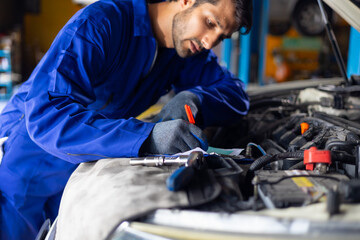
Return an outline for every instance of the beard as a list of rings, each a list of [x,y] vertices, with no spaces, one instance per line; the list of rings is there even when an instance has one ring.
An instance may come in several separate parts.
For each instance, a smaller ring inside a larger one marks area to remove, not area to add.
[[[172,32],[173,44],[175,49],[177,53],[180,57],[185,58],[194,55],[194,53],[188,48],[183,46],[186,40],[191,40],[197,42],[198,45],[201,46],[201,44],[199,40],[193,38],[189,39],[182,39],[182,38],[186,31],[187,19],[188,15],[192,12],[193,8],[190,8],[178,13],[174,16],[172,24]]]

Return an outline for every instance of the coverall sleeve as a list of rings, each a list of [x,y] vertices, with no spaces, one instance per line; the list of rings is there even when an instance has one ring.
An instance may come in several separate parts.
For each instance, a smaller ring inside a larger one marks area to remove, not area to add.
[[[201,113],[204,127],[211,126],[218,126],[233,123],[241,119],[242,116],[247,114],[249,107],[249,100],[244,88],[243,82],[233,76],[233,74],[223,67],[219,65],[215,54],[210,50],[188,59],[185,64],[179,80],[174,85],[175,92],[186,90],[189,90],[194,93],[199,97],[201,104]]]
[[[27,131],[31,138],[36,144],[49,153],[62,159],[76,164],[82,162],[96,160],[106,157],[122,157],[137,156],[140,146],[150,133],[155,124],[143,122],[133,118],[125,119],[109,119],[98,111],[89,110],[88,106],[95,101],[94,85],[102,84],[107,80],[104,76],[108,70],[106,63],[113,59],[106,59],[106,49],[109,43],[105,33],[106,26],[98,29],[89,21],[85,21],[69,24],[60,32],[49,50],[37,67],[30,78],[35,78],[25,101],[25,116]]]

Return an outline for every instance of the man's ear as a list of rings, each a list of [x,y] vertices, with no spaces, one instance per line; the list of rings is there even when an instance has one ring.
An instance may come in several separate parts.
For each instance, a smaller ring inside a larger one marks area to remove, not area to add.
[[[178,0],[182,9],[186,9],[191,7],[195,2],[197,0]]]

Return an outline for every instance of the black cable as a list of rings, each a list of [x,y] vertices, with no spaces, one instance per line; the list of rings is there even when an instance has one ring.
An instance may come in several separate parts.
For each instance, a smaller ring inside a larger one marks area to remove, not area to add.
[[[339,151],[334,151],[336,150],[332,151],[331,152],[331,157],[332,161],[342,162],[343,163],[347,164],[356,165],[356,157],[345,152]]]
[[[286,150],[282,147],[279,145],[274,141],[270,139],[265,139],[261,144],[265,149],[272,148],[276,149],[279,152],[286,152]]]
[[[276,157],[281,159],[282,158],[295,158],[302,159],[304,157],[304,153],[303,151],[299,151],[297,152],[286,152],[277,154]]]
[[[325,150],[331,150],[331,148],[338,146],[355,146],[356,144],[352,142],[345,141],[341,141],[340,140],[336,141],[331,141],[328,143],[326,143],[325,148]]]
[[[360,135],[360,124],[355,122],[356,121],[352,121],[339,117],[320,112],[314,112],[313,115],[313,117],[318,118],[322,120],[326,121],[333,124],[346,129],[353,132],[358,135]]]
[[[273,161],[275,156],[276,155],[265,154],[267,155],[262,156],[254,161],[250,166],[249,169],[249,171],[254,171],[259,169],[269,163]]]
[[[278,160],[281,159],[291,158],[302,159],[304,155],[303,151],[298,151],[300,152],[286,152],[273,155],[268,154],[263,156],[262,156],[254,161],[249,168],[249,171],[255,171],[265,166],[265,165]]]

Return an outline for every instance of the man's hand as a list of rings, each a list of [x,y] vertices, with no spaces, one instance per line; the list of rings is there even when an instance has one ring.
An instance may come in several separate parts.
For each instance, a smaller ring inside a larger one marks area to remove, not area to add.
[[[188,120],[184,106],[185,104],[189,105],[193,114],[195,120],[197,113],[198,115],[200,105],[200,101],[198,97],[193,93],[189,91],[182,91],[175,96],[165,105],[157,116],[156,115],[152,121],[153,122],[161,122],[178,119],[187,120]]]
[[[157,123],[154,127],[151,133],[140,149],[140,153],[157,154],[174,154],[190,150],[199,147],[206,151],[208,147],[208,145],[206,137],[200,128],[183,120],[175,120]]]

